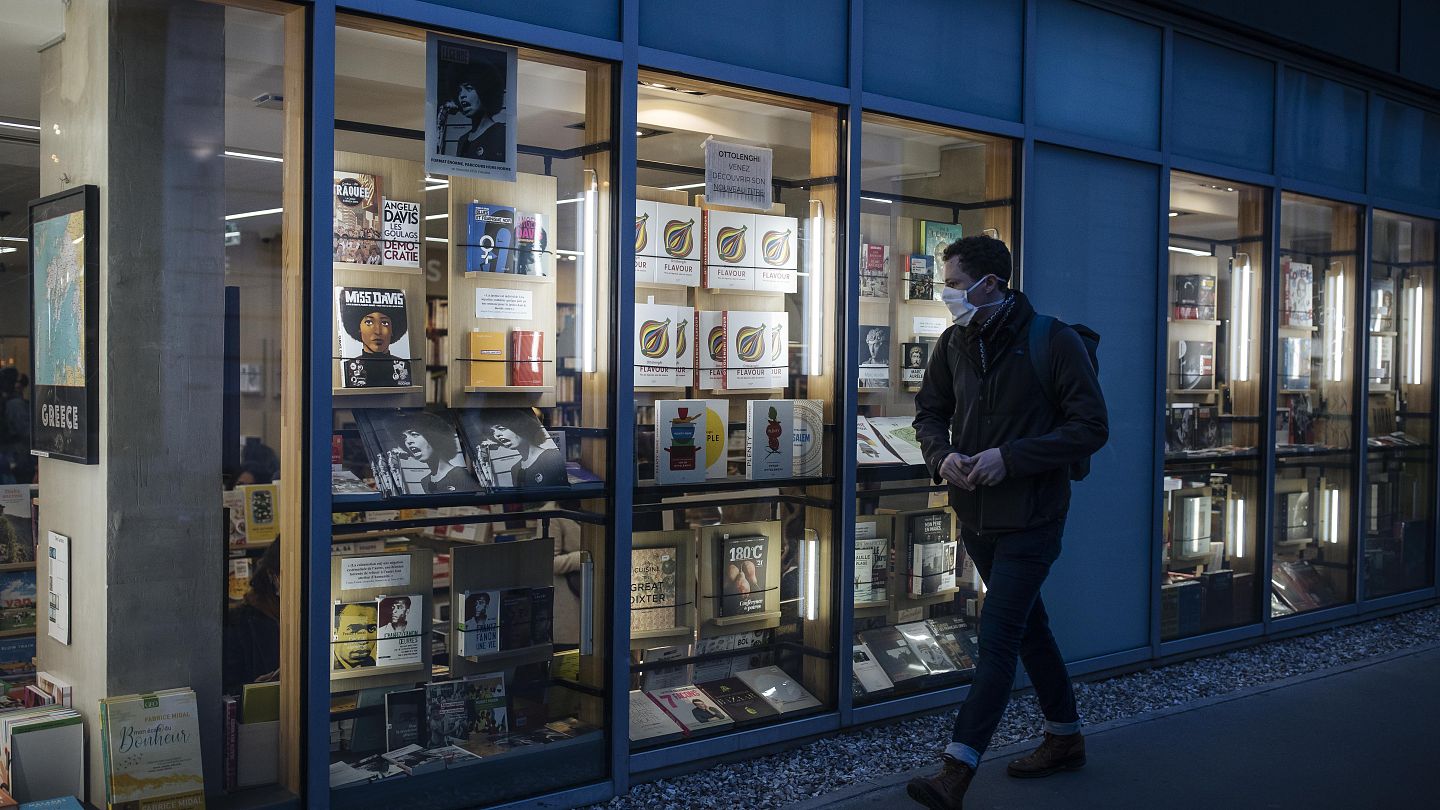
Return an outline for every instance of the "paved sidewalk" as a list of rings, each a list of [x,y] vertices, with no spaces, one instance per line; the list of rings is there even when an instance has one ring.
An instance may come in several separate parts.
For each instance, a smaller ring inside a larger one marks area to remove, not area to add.
[[[966,810],[1033,808],[1123,808],[1180,810],[1184,808],[1373,808],[1432,806],[1440,792],[1440,649],[1432,646],[1303,676],[1176,709],[1087,729],[1088,768],[1033,781],[1007,778],[1003,763],[1034,744],[989,753],[965,802]],[[920,807],[906,797],[903,785],[911,773],[836,792],[795,806],[795,810]]]

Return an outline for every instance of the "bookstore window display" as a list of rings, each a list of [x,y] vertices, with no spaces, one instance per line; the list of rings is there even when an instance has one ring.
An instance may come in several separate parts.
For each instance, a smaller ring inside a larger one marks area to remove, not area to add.
[[[457,806],[505,801],[599,780],[607,774],[603,605],[608,485],[610,256],[611,116],[609,98],[611,66],[547,52],[343,16],[337,34],[333,263],[334,540],[331,579],[331,788],[340,807],[374,804],[376,782],[422,775],[453,790]]]
[[[861,346],[858,371],[857,496],[853,610],[854,620],[852,694],[857,704],[969,681],[974,669],[979,614],[986,589],[963,549],[945,487],[932,482],[913,431],[914,402],[935,342],[953,320],[941,298],[944,247],[965,235],[988,234],[1011,244],[1014,235],[1013,144],[1004,139],[867,113],[862,130],[861,249],[857,271]]]
[[[836,330],[839,119],[834,107],[740,91],[659,74],[642,73],[639,94],[634,325],[636,478],[631,597],[630,742],[637,748],[788,719],[835,705],[833,622],[836,490],[833,466]]]
[[[1269,192],[1265,189],[1173,171],[1170,186],[1167,298],[1166,383],[1163,549],[1161,592],[1161,639],[1170,640],[1259,621],[1257,563],[1263,556],[1261,473],[1262,467],[1263,323]]]
[[[1274,310],[1277,323],[1274,514],[1271,616],[1281,617],[1352,601],[1355,548],[1353,530],[1356,398],[1360,389],[1356,375],[1360,331],[1354,322],[1362,275],[1360,241],[1363,213],[1355,206],[1288,193],[1282,196],[1278,298]]]
[[[1368,297],[1368,336],[1366,486],[1363,517],[1365,596],[1373,598],[1425,587],[1433,580],[1435,547],[1432,498],[1434,453],[1433,332],[1436,230],[1435,221],[1376,211],[1373,222],[1372,258]]]

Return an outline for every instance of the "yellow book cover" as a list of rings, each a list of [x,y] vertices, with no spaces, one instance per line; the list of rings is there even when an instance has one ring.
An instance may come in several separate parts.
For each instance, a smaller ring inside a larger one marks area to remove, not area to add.
[[[245,505],[245,536],[247,544],[265,544],[274,541],[278,536],[278,485],[272,484],[255,484],[239,486],[235,489],[242,491]]]
[[[469,385],[476,387],[498,387],[506,385],[506,334],[499,332],[473,331],[470,333],[469,350],[470,366]]]
[[[104,758],[108,807],[112,810],[144,810],[163,807],[169,810],[193,810],[205,807],[195,692],[188,689],[176,689],[145,695],[136,695],[102,700]]]

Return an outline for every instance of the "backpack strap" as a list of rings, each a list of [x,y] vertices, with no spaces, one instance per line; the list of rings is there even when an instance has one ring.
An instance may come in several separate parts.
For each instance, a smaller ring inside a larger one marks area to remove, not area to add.
[[[1044,395],[1053,408],[1058,408],[1058,399],[1054,390],[1051,356],[1051,337],[1057,320],[1052,316],[1036,313],[1032,318],[1028,332],[1028,352],[1031,364]]]

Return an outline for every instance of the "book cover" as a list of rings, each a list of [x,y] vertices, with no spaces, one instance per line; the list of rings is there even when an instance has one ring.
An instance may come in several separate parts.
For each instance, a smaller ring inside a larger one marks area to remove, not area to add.
[[[545,645],[553,643],[554,607],[554,586],[544,586],[530,589],[531,614],[530,631],[530,645]]]
[[[405,387],[413,384],[409,363],[414,357],[409,336],[406,293],[401,289],[335,286],[334,290],[336,357],[341,363],[342,388],[372,388]]]
[[[245,521],[245,540],[247,544],[264,544],[273,542],[279,535],[278,508],[278,486],[273,484],[258,484],[240,485],[234,488],[240,492],[244,503]]]
[[[456,629],[459,639],[459,655],[471,657],[499,651],[500,603],[500,592],[496,590],[464,591],[462,595],[463,612],[457,616]]]
[[[395,750],[390,750],[383,754],[384,758],[395,765],[406,774],[413,776],[444,770],[445,764],[444,759],[436,755],[416,744],[411,744]]]
[[[374,265],[382,265],[382,186],[380,177],[369,174],[335,171],[334,175],[332,217],[332,261]]]
[[[929,670],[908,644],[903,634],[893,626],[887,626],[864,631],[860,635],[861,639],[870,650],[890,680],[895,684],[911,679],[928,675]]]
[[[693,206],[664,203],[655,203],[658,225],[656,229],[654,279],[656,283],[690,287],[698,287],[701,280],[702,241],[703,232],[701,209]]]
[[[464,448],[474,476],[488,490],[569,487],[563,444],[564,432],[559,430],[549,431],[540,423],[534,408],[466,408],[456,412]]]
[[[738,677],[728,677],[717,681],[699,684],[699,688],[724,712],[737,724],[760,720],[775,716],[779,713],[749,686]]]
[[[411,409],[373,409],[355,408],[353,412],[381,494],[385,497],[404,495],[439,494],[480,491],[480,484],[466,463],[460,437],[448,413]]]
[[[1311,389],[1311,376],[1313,343],[1310,337],[1281,337],[1281,389],[1288,391],[1305,391]]]
[[[1393,389],[1395,379],[1394,370],[1394,337],[1389,335],[1370,335],[1369,340],[1369,378],[1370,390],[1376,392],[1385,392]]]
[[[954,572],[958,562],[955,542],[952,538],[949,515],[942,511],[929,511],[908,516],[907,521],[909,541],[907,591],[911,597],[929,596],[954,587]]]
[[[862,523],[857,525],[855,542],[857,557],[862,550],[866,552],[870,560],[867,591],[871,596],[865,602],[884,602],[888,600],[888,577],[890,561],[890,544],[889,539],[874,536],[875,523]],[[856,576],[862,576],[857,561]],[[857,589],[856,602],[862,602]]]
[[[377,666],[376,653],[378,622],[378,607],[375,601],[346,603],[336,602],[332,607],[332,631],[331,636],[332,658],[332,670],[338,672],[373,668]]]
[[[501,650],[516,650],[531,646],[532,630],[532,605],[530,588],[511,588],[501,592],[500,606],[501,622],[499,630]]]
[[[383,199],[383,249],[382,264],[386,266],[409,267],[420,267],[420,253],[421,207],[419,203],[388,199]]]
[[[785,387],[789,380],[789,315],[784,312],[752,312],[729,310],[723,312],[725,341],[724,388],[729,389],[776,389]]]
[[[799,399],[792,400],[794,412],[793,449],[794,459],[793,474],[797,477],[817,477],[823,474],[824,425],[823,416],[823,401],[816,399]]]
[[[707,404],[705,400],[655,400],[656,429],[654,466],[657,484],[704,483],[708,472],[706,427],[707,423]]]
[[[544,215],[537,213],[516,211],[515,216],[515,237],[514,264],[511,272],[520,275],[545,277],[553,275],[550,265],[553,255],[549,248],[549,236],[544,224]]]
[[[722,311],[699,311],[697,315],[698,371],[696,376],[697,386],[706,391],[724,390],[725,386],[725,372],[727,343],[726,328],[726,313]]]
[[[756,239],[754,290],[766,292],[795,293],[797,289],[798,249],[798,224],[796,218],[756,214],[754,218]]]
[[[918,387],[923,381],[929,354],[930,344],[922,342],[908,342],[901,344],[901,356],[902,382],[909,387]]]
[[[701,690],[693,685],[686,685],[649,691],[645,694],[690,734],[721,730],[733,725],[732,719]]]
[[[512,253],[515,247],[515,228],[516,212],[510,207],[470,202],[467,207],[466,241],[465,250],[467,273],[482,272],[512,273]]]
[[[1281,540],[1294,543],[1309,543],[1314,537],[1314,528],[1312,523],[1310,491],[1283,493],[1283,507],[1284,531]]]
[[[723,536],[717,544],[718,555],[716,593],[720,594],[717,615],[721,617],[740,617],[766,613],[766,593],[774,587],[769,581],[768,562],[769,538],[758,534],[738,537]]]
[[[853,583],[853,598],[856,605],[875,601],[873,591],[872,574],[875,558],[875,549],[862,547],[858,541],[854,550]]]
[[[0,572],[0,632],[11,633],[19,631],[35,632],[36,626],[36,603],[37,597],[36,570],[25,570]]]
[[[679,379],[674,358],[676,349],[674,345],[677,322],[683,313],[676,311],[684,309],[664,304],[636,303],[635,308],[635,353],[634,386],[667,387],[685,384],[685,380]]]
[[[1313,265],[1306,263],[1293,261],[1288,257],[1281,257],[1281,326],[1309,327],[1314,325],[1313,308]]]
[[[921,251],[932,259],[937,275],[943,274],[943,254],[946,247],[963,237],[963,227],[958,223],[945,223],[919,219],[917,223],[917,244],[921,246]]]
[[[386,692],[384,699],[384,705],[386,728],[386,751],[393,751],[412,745],[421,744],[429,740],[424,728],[426,700],[426,690],[422,688]]]
[[[932,256],[920,254],[911,254],[905,257],[905,300],[936,301],[937,295],[936,263]]]
[[[682,686],[694,682],[693,667],[683,662],[689,654],[689,644],[677,644],[644,649],[640,654],[640,664],[651,665],[640,674],[640,685],[643,690],[648,691]],[[664,662],[682,662],[665,666],[653,666]]]
[[[862,298],[871,298],[882,299],[890,297],[889,274],[889,247],[885,245],[862,244],[860,253],[861,263],[859,278],[859,293]]]
[[[930,674],[943,674],[955,671],[954,665],[936,639],[927,623],[924,620],[895,626],[906,639],[911,649],[926,667]]]
[[[930,619],[928,623],[933,636],[956,670],[963,672],[975,668],[975,662],[978,652],[970,642],[971,631],[963,616],[946,616]]]
[[[1202,274],[1186,274],[1173,276],[1174,293],[1172,317],[1178,320],[1214,320],[1216,316],[1216,277]]]
[[[661,742],[677,738],[684,734],[684,729],[641,690],[634,690],[629,693],[629,739],[631,743],[654,742]]]
[[[0,564],[35,562],[35,530],[32,520],[32,498],[39,490],[32,485],[2,485],[0,489]]]
[[[795,463],[794,454],[794,400],[751,400],[747,402],[746,465],[746,475],[748,480],[762,480],[785,479],[793,476]]]
[[[630,596],[632,636],[672,630],[677,626],[678,593],[677,578],[679,571],[678,548],[671,546],[658,548],[637,548],[632,551],[631,560],[632,571]]]
[[[468,375],[469,385],[475,387],[502,387],[507,384],[506,373],[506,341],[504,332],[482,331],[477,330],[469,332]]]
[[[860,389],[888,389],[890,385],[890,346],[891,328],[885,325],[861,325],[860,332],[862,343],[858,385]]]
[[[1371,280],[1369,301],[1370,305],[1369,332],[1388,332],[1396,330],[1396,301],[1396,279],[1375,277]]]
[[[422,626],[425,613],[425,597],[419,594],[381,596],[377,600],[377,612],[379,623],[376,650],[376,666],[416,666],[424,661],[425,639],[422,635]]]
[[[854,644],[852,648],[852,670],[854,677],[866,694],[886,691],[893,688],[894,684],[884,670],[867,644],[862,641]]]
[[[706,399],[705,404],[706,411],[705,424],[705,441],[706,479],[724,479],[728,477],[729,400],[724,399]]]
[[[810,708],[821,706],[820,702],[792,677],[775,665],[740,671],[736,677],[744,683],[782,715]]]
[[[24,678],[35,672],[36,640],[35,635],[21,635],[7,638],[0,638],[0,680],[11,681]]]
[[[915,598],[936,595],[941,589],[944,543],[917,541],[912,540],[909,547],[908,562],[907,592],[910,597]]]
[[[510,332],[511,349],[510,354],[510,384],[516,386],[539,387],[544,385],[543,357],[545,332],[537,330],[517,330]]]
[[[925,461],[922,448],[915,434],[912,417],[869,417],[869,421],[875,432],[894,454],[898,456],[903,463],[913,465],[924,465]]]
[[[674,318],[673,349],[670,361],[675,386],[690,386],[694,380],[698,363],[698,347],[697,343],[698,329],[696,311],[692,306],[672,306]]]
[[[656,268],[658,264],[656,254],[659,249],[659,239],[653,236],[656,230],[659,218],[657,202],[637,199],[635,203],[634,244],[636,284],[656,284]]]
[[[1177,361],[1179,390],[1211,390],[1215,388],[1214,364],[1214,345],[1211,341],[1177,340],[1174,345]]]
[[[107,804],[113,808],[132,807],[205,808],[205,789],[201,757],[198,712],[195,693],[189,689],[173,689],[151,694],[106,698],[101,701],[102,733]]]
[[[503,673],[491,673],[464,679],[430,683],[425,686],[425,731],[428,738],[424,745],[431,748],[452,744],[463,744],[473,735],[491,735],[509,732],[506,688]]]
[[[705,241],[702,278],[704,288],[711,289],[754,290],[756,277],[755,214],[707,210],[704,212],[705,224]]]
[[[859,466],[865,466],[903,463],[900,458],[896,456],[884,445],[866,417],[857,415],[857,462]]]

